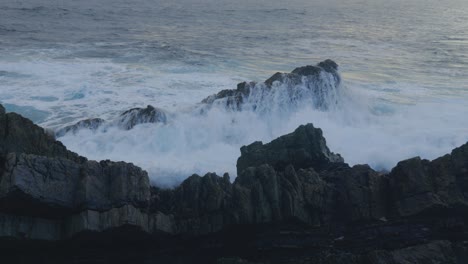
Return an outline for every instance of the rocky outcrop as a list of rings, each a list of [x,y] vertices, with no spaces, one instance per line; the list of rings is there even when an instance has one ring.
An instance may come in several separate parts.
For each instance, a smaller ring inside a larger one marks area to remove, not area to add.
[[[237,162],[237,170],[239,174],[248,167],[258,166],[262,164],[270,164],[277,170],[282,170],[289,165],[293,165],[295,169],[308,168],[312,167],[317,170],[321,170],[336,165],[335,163],[344,163],[343,159],[339,154],[335,154],[330,151],[327,146],[321,130],[314,128],[312,124],[298,127],[293,133],[280,137],[265,145],[260,142],[255,142],[250,145],[241,148],[241,155]]]
[[[18,153],[23,153],[39,155],[54,158],[64,158],[80,162],[85,159],[69,151],[60,142],[55,140],[53,136],[46,132],[44,129],[37,126],[31,121],[15,113],[6,113],[0,110],[0,154],[4,157],[9,153],[13,152]]]
[[[290,73],[282,73],[278,72],[273,75],[263,83],[247,82],[242,82],[237,85],[237,89],[227,90],[223,90],[202,100],[202,103],[209,106],[216,105],[220,105],[234,110],[249,109],[256,110],[263,107],[262,104],[274,104],[274,97],[280,97],[289,104],[293,104],[303,99],[311,99],[312,106],[321,109],[327,109],[331,104],[335,104],[337,99],[336,97],[339,92],[341,82],[341,78],[338,72],[338,65],[333,61],[328,59],[319,63],[315,66],[311,65],[297,68]]]
[[[149,105],[145,108],[135,108],[128,110],[121,114],[117,121],[118,125],[124,129],[128,130],[133,128],[136,124],[151,123],[167,123],[167,118],[166,113],[162,110]]]
[[[289,73],[276,73],[262,83],[250,82],[243,82],[238,84],[236,89],[229,89],[223,90],[202,100],[201,105],[197,110],[201,113],[207,111],[214,106],[219,106],[224,109],[239,111],[242,110],[250,110],[259,113],[271,112],[271,109],[278,109],[292,107],[295,105],[304,103],[319,109],[325,110],[339,103],[341,88],[341,78],[338,71],[338,65],[333,61],[328,59],[315,65],[310,65],[297,68]],[[100,118],[91,118],[82,120],[74,124],[56,130],[55,135],[61,137],[69,133],[75,134],[82,129],[93,131],[100,129],[104,130],[109,127],[115,126],[121,129],[130,130],[139,124],[150,123],[157,123],[166,124],[168,120],[168,114],[164,110],[149,105],[145,108],[135,108],[125,111],[116,118],[112,120],[104,120]]]
[[[67,150],[60,142],[56,141],[41,128],[21,116],[14,113],[0,113],[0,120],[0,163],[0,211],[2,215],[0,225],[5,227],[0,229],[0,237],[25,238],[49,240],[59,240],[68,238],[78,233],[91,230],[105,230],[134,222],[138,223],[139,219],[148,217],[145,213],[140,211],[148,207],[148,203],[150,199],[150,188],[147,173],[134,165],[122,162],[100,161],[102,162],[90,161]],[[36,231],[29,233],[21,230],[26,229]],[[143,221],[145,226],[148,231],[147,221]]]
[[[468,184],[468,143],[458,148],[454,149],[450,155],[446,155],[433,161],[423,160],[418,157],[400,162],[389,174],[390,186],[392,191],[391,195],[394,201],[394,206],[395,214],[400,216],[427,215],[438,215],[444,213],[454,213],[454,211],[468,213],[468,201],[466,197]]]
[[[82,120],[72,125],[67,126],[57,130],[54,134],[58,137],[61,137],[69,133],[75,134],[82,129],[86,129],[91,131],[95,131],[101,128],[105,128],[111,126],[116,126],[122,129],[126,130],[130,130],[135,126],[139,124],[152,123],[167,123],[167,116],[165,112],[161,109],[149,105],[145,108],[133,108],[122,113],[119,117],[114,120],[106,121],[100,118],[93,118]]]
[[[161,189],[150,185],[147,173],[134,165],[124,162],[90,161],[69,151],[41,128],[17,114],[4,112],[0,106],[0,245],[5,249],[13,241],[22,247],[29,245],[34,249],[37,241],[58,241],[65,244],[64,253],[71,249],[74,242],[83,239],[111,247],[109,255],[115,255],[114,245],[118,242],[127,250],[129,238],[143,262],[154,261],[166,262],[164,256],[184,256],[178,263],[189,263],[194,261],[226,263],[230,261],[261,263],[467,263],[468,251],[464,241],[468,241],[467,212],[468,143],[433,161],[416,158],[402,161],[388,174],[376,172],[366,165],[348,166],[339,154],[332,153],[327,146],[321,130],[310,124],[301,126],[291,133],[266,144],[259,142],[241,148],[237,177],[232,183],[227,173],[222,177],[210,173],[204,176],[193,175],[174,189]],[[13,251],[5,251],[6,255],[15,256]],[[94,254],[83,249],[82,254]]]
[[[93,131],[95,131],[105,123],[104,119],[98,118],[90,118],[92,119],[88,119],[82,120],[73,125],[67,126],[56,131],[56,136],[59,137],[63,136],[68,133],[76,134],[79,130],[83,129],[87,129]]]

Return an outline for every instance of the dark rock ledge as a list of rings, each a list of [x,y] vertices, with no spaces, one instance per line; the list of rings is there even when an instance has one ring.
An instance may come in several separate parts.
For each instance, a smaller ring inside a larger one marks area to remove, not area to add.
[[[388,174],[378,173],[366,165],[348,166],[340,155],[330,152],[320,129],[308,124],[267,144],[257,142],[242,148],[238,164],[238,176],[232,184],[227,174],[222,177],[212,174],[191,176],[175,189],[168,190],[150,186],[147,172],[129,163],[105,161],[90,161],[71,152],[32,122],[14,113],[6,113],[0,105],[0,252],[4,263],[468,263],[468,197],[468,143],[455,149],[451,153],[432,161],[415,158],[402,161]]]

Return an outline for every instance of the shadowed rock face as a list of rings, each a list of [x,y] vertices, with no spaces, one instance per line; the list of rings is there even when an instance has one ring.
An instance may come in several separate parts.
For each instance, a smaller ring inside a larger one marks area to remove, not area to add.
[[[467,263],[468,219],[468,143],[455,149],[451,153],[432,161],[415,158],[400,162],[389,174],[378,173],[366,165],[348,166],[340,155],[332,153],[327,146],[321,130],[310,124],[298,128],[292,133],[265,144],[258,142],[243,147],[237,164],[238,176],[232,183],[227,174],[222,177],[212,174],[191,176],[175,189],[168,190],[150,186],[147,173],[134,165],[124,162],[90,161],[71,152],[30,121],[14,113],[5,113],[0,106],[0,240],[2,256],[20,257],[11,250],[2,251],[15,243],[22,248],[27,244],[34,253],[35,245],[45,246],[38,241],[61,241],[50,246],[65,245],[63,264],[71,261],[64,255],[76,254],[96,257],[119,256],[128,250],[135,251],[139,262],[192,263],[196,261],[224,263],[242,263],[242,258],[258,263]],[[73,242],[87,238],[91,249],[73,250]],[[97,254],[93,243],[97,243],[103,248]],[[117,244],[122,246],[121,250],[114,250]]]
[[[331,166],[335,163],[343,163],[344,161],[340,155],[330,152],[322,135],[321,129],[315,129],[311,123],[307,125],[298,127],[293,133],[278,138],[267,144],[263,145],[262,142],[255,142],[250,145],[241,148],[241,156],[237,162],[238,175],[247,167],[258,166],[266,163],[271,164],[277,170],[283,170],[287,165],[292,165],[297,169],[312,167],[318,171]]]
[[[42,129],[23,117],[14,113],[0,113],[0,198],[0,211],[2,215],[0,219],[0,237],[22,237],[32,239],[56,240],[70,237],[77,233],[88,230],[103,230],[124,224],[128,221],[136,221],[143,216],[141,212],[134,213],[121,208],[147,208],[150,195],[149,180],[146,172],[134,165],[122,162],[97,161],[89,161],[85,158],[67,150],[60,142],[56,141]],[[80,216],[92,212],[97,217],[93,220]],[[27,226],[31,232],[20,231]],[[18,219],[17,215],[23,216]]]
[[[92,131],[95,131],[105,123],[106,122],[102,119],[98,118],[90,118],[92,119],[88,119],[82,120],[73,125],[67,126],[63,128],[56,131],[56,136],[59,137],[63,136],[68,133],[72,133],[75,134],[81,129],[88,129]]]
[[[37,126],[31,121],[15,113],[5,113],[3,106],[0,109],[0,153],[4,156],[11,152],[32,154],[55,158],[64,158],[79,162],[85,159],[72,152],[68,151],[62,143],[56,140],[42,128]]]

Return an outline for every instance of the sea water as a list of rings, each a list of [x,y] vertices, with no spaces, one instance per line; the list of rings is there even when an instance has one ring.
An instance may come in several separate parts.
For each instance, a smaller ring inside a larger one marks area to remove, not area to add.
[[[194,173],[229,172],[235,178],[239,147],[259,140],[265,142],[292,131],[301,124],[311,123],[322,129],[331,150],[341,154],[349,165],[368,163],[376,170],[390,170],[400,160],[416,156],[433,159],[468,141],[468,2],[463,0],[367,0],[293,0],[289,1],[163,0],[1,0],[0,5],[0,101],[8,110],[21,113],[43,127],[58,129],[83,119],[96,117],[111,120],[130,108],[152,105],[168,112],[168,122],[164,124],[141,124],[128,131],[114,127],[96,131],[84,130],[58,138],[70,149],[91,159],[108,159],[132,162],[148,171],[153,183],[171,187]],[[331,58],[338,63],[342,80],[339,90],[337,104],[326,109],[314,107],[307,96],[294,105],[286,104],[285,95],[280,92],[262,106],[265,111],[250,110],[234,111],[215,106],[200,114],[201,99],[224,89],[233,89],[242,81],[263,81],[276,72],[289,72],[296,67],[318,63]]]

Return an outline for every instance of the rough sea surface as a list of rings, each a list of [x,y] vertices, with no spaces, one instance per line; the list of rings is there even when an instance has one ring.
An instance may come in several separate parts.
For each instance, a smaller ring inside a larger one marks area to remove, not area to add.
[[[85,131],[60,138],[68,148],[92,159],[109,159],[133,162],[147,170],[155,183],[168,186],[175,184],[194,173],[227,172],[234,176],[239,147],[257,140],[268,141],[294,130],[298,125],[311,122],[322,128],[331,150],[340,153],[349,164],[368,163],[376,169],[389,170],[400,160],[414,156],[433,159],[468,141],[468,0],[423,0],[277,1],[176,0],[170,1],[130,0],[1,0],[0,5],[0,102],[10,111],[19,112],[45,127],[57,129],[83,119],[96,117],[111,119],[133,107],[144,107],[149,104],[170,112],[168,124],[142,124],[127,132],[118,128],[95,132]],[[306,102],[290,107],[283,105],[281,95],[262,107],[272,110],[266,114],[250,111],[233,112],[216,107],[202,115],[194,113],[202,99],[223,89],[232,89],[241,81],[263,81],[276,72],[289,72],[296,67],[316,63],[329,58],[335,60],[340,66],[342,81],[339,105],[326,110],[313,108]]]

